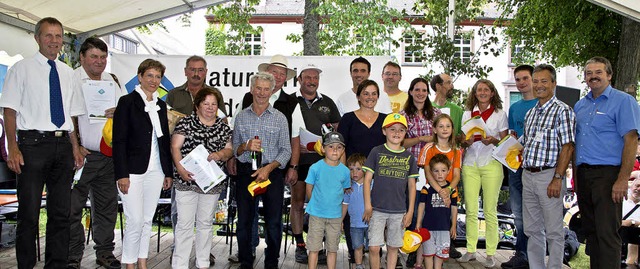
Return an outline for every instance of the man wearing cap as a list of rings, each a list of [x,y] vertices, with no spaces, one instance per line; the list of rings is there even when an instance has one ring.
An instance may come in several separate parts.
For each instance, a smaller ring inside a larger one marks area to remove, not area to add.
[[[0,107],[4,108],[4,115],[6,134],[8,145],[8,168],[17,174],[18,217],[16,232],[16,259],[19,268],[33,268],[36,264],[36,240],[38,236],[38,224],[44,184],[47,186],[47,218],[45,263],[44,268],[65,268],[67,264],[69,241],[70,186],[73,180],[73,170],[82,167],[83,162],[71,117],[81,115],[83,111],[83,106],[73,89],[73,70],[57,58],[63,46],[63,26],[56,18],[48,17],[42,19],[36,24],[34,36],[39,48],[38,52],[32,57],[17,62],[7,72],[0,101]]]
[[[321,136],[331,130],[335,130],[341,117],[335,104],[332,99],[327,96],[317,92],[319,84],[319,76],[322,70],[314,65],[310,64],[301,69],[298,79],[300,83],[300,90],[290,95],[297,99],[304,120],[306,132],[307,131],[315,135]],[[301,145],[300,152],[298,175],[301,182],[292,185],[291,210],[291,229],[297,245],[295,254],[296,262],[303,263],[307,263],[307,255],[305,242],[302,234],[303,230],[303,225],[305,193],[306,189],[304,181],[307,177],[308,172],[311,165],[322,159],[322,157],[307,145]]]
[[[264,268],[268,269],[277,268],[282,236],[282,211],[284,184],[284,172],[291,155],[291,147],[286,118],[281,112],[273,108],[269,102],[275,82],[271,74],[264,72],[260,72],[251,77],[251,83],[250,88],[253,98],[252,104],[247,108],[240,111],[236,117],[232,141],[234,154],[237,159],[237,173],[235,194],[238,208],[238,222],[237,226],[238,248],[238,256],[241,263],[241,268],[253,268],[254,258],[251,253],[251,231],[256,212],[257,199],[250,194],[247,188],[252,181],[263,182],[268,180],[272,183],[268,186],[266,192],[260,195],[263,202],[267,247],[265,251]],[[262,163],[257,163],[260,167],[254,171],[252,165],[251,152],[262,151]]]
[[[71,198],[69,260],[68,268],[80,268],[82,258],[84,253],[85,233],[82,223],[83,210],[89,193],[91,201],[93,239],[95,243],[96,263],[106,268],[121,268],[120,262],[113,256],[114,245],[114,232],[118,206],[118,193],[114,175],[113,161],[107,147],[101,152],[102,133],[106,119],[90,119],[86,109],[84,114],[73,118],[78,127],[80,139],[80,151],[86,161],[79,180],[71,191]],[[115,92],[112,107],[104,112],[106,118],[112,118],[117,100],[126,93],[120,87],[114,76],[104,70],[106,66],[108,54],[108,48],[106,42],[91,36],[82,45],[80,49],[80,60],[81,66],[74,71],[74,90],[78,93],[83,93],[83,88],[98,81],[104,81],[102,89]],[[85,101],[84,95],[80,95],[83,105]]]
[[[341,116],[347,113],[358,109],[359,106],[356,94],[359,84],[363,81],[369,79],[371,67],[370,61],[362,57],[358,57],[351,62],[350,67],[350,74],[352,81],[352,87],[351,91],[347,91],[340,95],[336,102],[339,111]],[[374,108],[375,111],[387,114],[392,113],[391,102],[388,96],[385,92],[380,92],[376,105]]]

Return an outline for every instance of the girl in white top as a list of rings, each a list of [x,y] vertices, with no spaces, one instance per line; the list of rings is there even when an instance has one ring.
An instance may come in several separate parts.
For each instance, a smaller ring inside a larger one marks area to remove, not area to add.
[[[486,253],[487,257],[483,265],[488,268],[496,266],[494,255],[497,249],[498,239],[497,203],[503,176],[502,164],[492,158],[492,151],[501,139],[507,135],[508,129],[508,121],[506,113],[502,109],[502,101],[493,83],[485,79],[480,79],[475,84],[466,102],[466,109],[462,117],[463,123],[475,116],[480,116],[485,123],[485,136],[474,134],[461,143],[468,146],[463,160],[462,175],[466,213],[466,223],[467,253],[458,260],[464,262],[476,259],[476,248],[478,237],[478,198],[481,188],[483,193],[482,197],[484,215],[486,222]]]

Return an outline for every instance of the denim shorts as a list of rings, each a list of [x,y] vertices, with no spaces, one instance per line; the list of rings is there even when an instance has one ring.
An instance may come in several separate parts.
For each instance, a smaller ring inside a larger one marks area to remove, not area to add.
[[[368,244],[368,240],[367,235],[368,231],[368,227],[358,228],[360,227],[351,227],[350,230],[351,239],[352,243],[352,247],[353,249],[357,249],[363,246],[367,246]]]

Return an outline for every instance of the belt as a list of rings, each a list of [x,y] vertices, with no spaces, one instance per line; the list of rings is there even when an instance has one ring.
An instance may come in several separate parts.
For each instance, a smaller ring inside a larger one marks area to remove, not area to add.
[[[18,132],[19,136],[21,134],[25,134],[38,135],[48,137],[68,137],[70,132],[61,130],[57,131],[50,131],[30,130],[19,130]]]
[[[581,164],[577,166],[580,168],[587,169],[593,169],[610,168],[618,168],[621,166],[617,165],[595,165],[585,164]]]
[[[544,166],[542,167],[534,167],[522,168],[530,172],[536,173],[539,172],[549,169],[553,168],[555,167]]]

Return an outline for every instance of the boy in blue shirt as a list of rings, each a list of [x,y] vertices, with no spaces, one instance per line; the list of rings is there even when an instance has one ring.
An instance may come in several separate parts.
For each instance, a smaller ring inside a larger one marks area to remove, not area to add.
[[[347,165],[349,168],[351,175],[351,193],[345,193],[343,203],[342,217],[344,218],[348,210],[350,217],[350,236],[354,253],[354,257],[356,265],[355,269],[364,269],[363,260],[363,250],[367,244],[365,243],[368,230],[368,225],[361,219],[364,211],[364,198],[363,194],[364,172],[362,168],[366,160],[365,156],[359,153],[355,153],[347,159]]]
[[[366,172],[364,183],[364,197],[365,209],[362,220],[369,223],[369,250],[370,268],[380,268],[380,247],[385,244],[384,232],[386,227],[387,260],[387,269],[395,268],[399,249],[403,244],[403,231],[412,221],[416,193],[415,188],[415,182],[419,175],[415,157],[402,146],[407,130],[407,121],[405,117],[397,113],[393,113],[386,116],[382,130],[386,138],[386,143],[375,147],[371,150],[363,168]],[[371,187],[372,181],[375,176],[375,185]]]
[[[451,194],[450,199],[451,203],[450,208],[446,206],[443,199],[433,187],[425,187],[421,191],[420,200],[417,215],[416,229],[425,228],[429,230],[431,235],[430,239],[422,244],[422,253],[426,269],[442,269],[444,261],[449,258],[450,240],[456,237],[457,211],[457,203],[458,195],[455,191]],[[433,177],[441,188],[447,188],[449,184],[446,179],[452,164],[446,155],[440,154],[436,154],[429,163]],[[421,265],[416,264],[414,268],[422,268]]]
[[[322,150],[326,158],[315,163],[310,167],[306,181],[306,195],[310,199],[305,211],[310,215],[309,220],[309,228],[307,236],[308,262],[308,268],[313,269],[317,267],[318,256],[319,252],[322,248],[323,236],[326,240],[325,247],[327,251],[327,267],[330,269],[335,269],[339,239],[341,234],[342,222],[342,203],[345,189],[351,188],[349,170],[340,160],[345,150],[345,145],[344,140],[341,134],[337,132],[330,132],[325,135],[322,142],[323,146]]]

